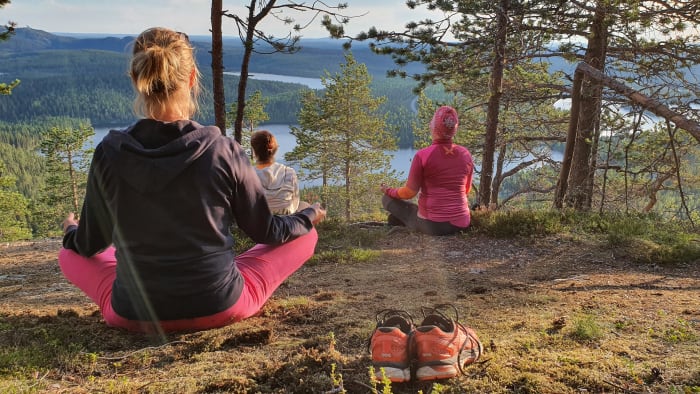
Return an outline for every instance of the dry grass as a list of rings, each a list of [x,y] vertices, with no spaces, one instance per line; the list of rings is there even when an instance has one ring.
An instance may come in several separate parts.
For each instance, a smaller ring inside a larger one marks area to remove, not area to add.
[[[335,393],[339,383],[348,393],[368,393],[385,388],[370,382],[367,342],[375,323],[375,313],[384,308],[406,309],[420,321],[420,307],[452,302],[460,311],[460,320],[476,329],[487,350],[480,362],[466,368],[466,375],[433,384],[393,384],[389,389],[396,393],[478,393],[681,393],[700,392],[700,274],[697,262],[658,265],[634,262],[594,238],[553,235],[536,238],[494,238],[475,232],[450,237],[432,237],[384,228],[351,228],[338,232],[352,241],[344,244],[333,228],[319,246],[319,258],[303,267],[280,288],[261,316],[221,329],[158,338],[132,334],[105,327],[97,308],[63,279],[56,264],[58,241],[9,245],[0,249],[0,392],[145,393]]]

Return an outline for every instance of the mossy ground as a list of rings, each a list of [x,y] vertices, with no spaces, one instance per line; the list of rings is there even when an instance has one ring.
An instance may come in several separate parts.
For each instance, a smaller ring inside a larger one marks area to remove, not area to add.
[[[700,392],[700,264],[696,261],[668,264],[645,263],[611,246],[605,239],[556,234],[533,237],[497,238],[477,231],[448,237],[431,237],[381,226],[355,226],[339,232],[334,227],[326,230],[333,237],[321,239],[317,256],[283,284],[258,317],[221,329],[156,337],[137,335],[106,327],[96,306],[63,278],[56,262],[59,240],[0,245],[0,392],[119,393],[341,393],[368,393],[386,388],[370,381],[367,342],[374,326],[376,312],[385,308],[405,309],[420,320],[420,307],[452,302],[458,309],[461,321],[475,329],[487,349],[482,359],[465,370],[466,375],[433,384],[394,384],[385,391],[397,393],[637,393]]]

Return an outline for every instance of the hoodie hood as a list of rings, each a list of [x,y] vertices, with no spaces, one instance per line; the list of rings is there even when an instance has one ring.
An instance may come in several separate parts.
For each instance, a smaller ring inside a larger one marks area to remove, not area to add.
[[[111,167],[120,178],[140,192],[154,192],[162,190],[166,185],[186,169],[206,151],[217,139],[222,137],[220,130],[216,127],[211,126],[205,127],[193,121],[186,120],[169,123],[144,118],[125,130],[111,130],[105,137],[100,144]]]

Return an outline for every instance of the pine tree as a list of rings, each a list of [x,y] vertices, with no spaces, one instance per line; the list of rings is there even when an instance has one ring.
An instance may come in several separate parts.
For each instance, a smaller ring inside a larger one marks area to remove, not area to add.
[[[700,63],[700,34],[692,27],[700,22],[700,4],[697,0],[649,1],[596,0],[586,1],[532,0],[523,1],[503,0],[488,2],[477,0],[411,0],[406,5],[412,9],[423,6],[430,10],[441,11],[444,17],[407,23],[405,31],[389,32],[373,28],[354,39],[376,39],[374,47],[378,53],[390,54],[399,66],[418,60],[428,66],[428,72],[413,77],[424,83],[471,77],[481,74],[490,75],[488,86],[490,91],[483,147],[483,166],[489,167],[488,157],[493,155],[498,147],[503,116],[495,117],[506,103],[500,99],[517,90],[518,85],[510,85],[498,75],[518,66],[525,67],[535,59],[561,58],[571,61],[581,61],[597,70],[630,82],[636,88],[653,96],[660,97],[687,113],[693,113],[692,103],[697,101],[697,86],[682,72]],[[569,206],[582,210],[590,210],[598,165],[600,131],[606,127],[601,124],[601,109],[605,92],[600,82],[586,75],[580,85],[580,116],[572,137],[566,143],[572,147],[565,151],[563,169],[558,181],[563,185],[555,198],[555,206],[560,206],[563,199]],[[480,195],[488,202],[487,189],[492,187],[490,174],[483,172]],[[552,91],[571,92],[569,81],[564,79],[550,87]],[[551,100],[552,93],[530,100]],[[405,76],[405,72],[396,70],[391,74]],[[607,94],[605,101],[614,96]]]
[[[89,164],[94,149],[88,148],[88,139],[94,135],[94,130],[92,126],[82,123],[76,127],[70,126],[56,126],[42,133],[41,151],[46,157],[48,175],[46,181],[46,186],[39,205],[48,211],[43,213],[45,220],[43,220],[42,231],[52,231],[55,223],[58,223],[69,212],[79,213],[84,195]]]
[[[250,139],[252,134],[260,123],[269,120],[269,116],[265,110],[265,106],[268,104],[269,99],[263,97],[261,91],[257,90],[249,97],[245,104],[243,122],[243,127],[241,143],[243,147],[251,148],[250,153],[252,159],[252,149],[250,146]],[[233,102],[230,107],[230,110],[227,114],[227,128],[234,124],[237,114],[237,103]]]
[[[14,34],[14,31],[16,24],[15,22],[10,22],[4,26],[4,31],[0,31],[0,41],[4,41],[10,38],[11,35]],[[19,80],[15,80],[9,84],[5,83],[0,83],[0,95],[10,95],[13,88],[17,86],[20,82]],[[10,3],[10,0],[0,0],[0,8],[2,8],[6,5]]]
[[[5,242],[31,238],[31,233],[28,223],[28,200],[20,193],[16,189],[16,182],[15,178],[6,174],[4,162],[0,161],[0,241]]]
[[[387,130],[386,116],[377,112],[385,98],[372,96],[370,76],[365,65],[357,63],[351,53],[346,53],[340,72],[334,75],[326,73],[322,80],[325,89],[320,97],[311,91],[304,96],[303,107],[299,117],[300,127],[292,129],[292,133],[297,139],[297,145],[293,151],[287,154],[286,159],[292,162],[297,162],[303,170],[311,171],[300,176],[306,179],[316,179],[321,178],[326,189],[331,185],[342,186],[338,196],[345,219],[349,221],[372,208],[368,205],[378,204],[377,199],[372,200],[367,196],[376,195],[381,180],[392,176],[390,165],[390,156],[384,151],[396,149],[396,141]]]

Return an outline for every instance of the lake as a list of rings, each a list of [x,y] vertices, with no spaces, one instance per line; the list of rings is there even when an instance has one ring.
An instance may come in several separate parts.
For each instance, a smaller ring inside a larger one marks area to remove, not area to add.
[[[304,85],[312,89],[320,90],[325,88],[319,78],[312,78],[292,76],[274,74],[258,73],[249,73],[249,79],[263,80],[268,81],[274,81],[290,83],[295,83]],[[225,72],[222,74],[239,76],[241,72]]]
[[[267,129],[278,139],[279,149],[276,155],[276,160],[281,163],[288,164],[284,159],[284,154],[292,150],[296,145],[296,139],[291,133],[290,126],[281,124],[268,124],[259,126],[259,129]],[[415,153],[414,149],[400,149],[395,151],[387,151],[386,153],[393,156],[391,159],[391,168],[399,172],[399,177],[403,179],[407,177],[411,161]],[[95,128],[95,134],[92,139],[95,144],[103,139],[110,129],[118,128],[119,127]],[[320,185],[320,180],[312,181],[300,181],[301,187]],[[226,134],[233,135],[230,129]]]
[[[264,129],[268,130],[276,136],[279,145],[279,149],[276,155],[276,161],[289,165],[284,159],[284,154],[292,150],[296,145],[296,139],[291,133],[290,126],[281,124],[267,124],[259,126],[259,129]],[[390,160],[392,170],[397,171],[399,179],[405,180],[407,178],[411,163],[416,151],[413,149],[401,149],[394,151],[386,151],[385,153],[392,156]],[[95,128],[95,135],[93,138],[95,142],[101,141],[111,128]],[[321,180],[303,181],[300,180],[301,188],[320,185]],[[551,152],[552,159],[559,161],[563,160],[561,152]],[[505,169],[512,168],[519,163],[508,163]],[[232,130],[228,130],[226,135],[232,135]],[[476,170],[479,170],[479,163],[476,163]]]

